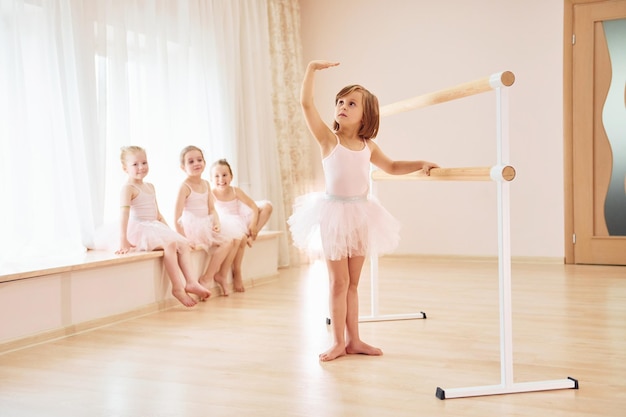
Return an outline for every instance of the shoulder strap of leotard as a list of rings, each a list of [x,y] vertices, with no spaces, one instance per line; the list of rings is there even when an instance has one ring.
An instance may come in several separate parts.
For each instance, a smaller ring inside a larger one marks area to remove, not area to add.
[[[141,189],[141,188],[134,184],[129,183],[128,185],[134,188],[139,192],[143,191]]]

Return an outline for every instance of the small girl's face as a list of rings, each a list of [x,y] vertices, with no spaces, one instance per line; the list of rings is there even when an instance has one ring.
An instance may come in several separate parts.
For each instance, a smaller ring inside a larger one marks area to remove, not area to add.
[[[190,176],[200,176],[203,172],[206,166],[206,162],[203,157],[202,152],[195,150],[191,150],[184,155],[184,163],[182,167],[185,172]]]
[[[147,175],[149,171],[149,168],[146,154],[143,152],[137,152],[135,153],[130,153],[125,156],[123,169],[128,175],[130,179],[139,180],[143,180]]]
[[[335,108],[335,119],[338,124],[343,125],[360,125],[363,118],[363,94],[359,91],[354,91],[338,99]]]
[[[233,178],[233,177],[228,166],[222,165],[215,165],[212,170],[212,179],[214,187],[220,188],[224,188],[229,186]]]

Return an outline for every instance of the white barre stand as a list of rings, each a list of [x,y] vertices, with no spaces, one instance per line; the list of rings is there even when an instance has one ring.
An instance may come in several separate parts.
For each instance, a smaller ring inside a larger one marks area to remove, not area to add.
[[[437,386],[436,397],[442,400],[452,398],[481,396],[563,389],[578,389],[579,385],[576,379],[569,377],[565,379],[534,382],[514,383],[513,378],[512,316],[511,299],[511,261],[510,238],[510,204],[509,183],[515,176],[514,169],[511,177],[509,166],[504,164],[503,160],[508,160],[509,151],[508,120],[508,96],[502,88],[512,85],[515,78],[513,73],[507,71],[442,91],[391,104],[381,108],[381,115],[387,115],[435,104],[484,92],[492,89],[496,90],[497,120],[497,164],[489,170],[489,177],[497,183],[499,286],[501,379],[500,385],[445,389]],[[370,316],[360,317],[359,321],[375,321],[426,318],[426,313],[410,314],[378,315],[378,259],[374,257],[371,261],[371,286],[372,310]],[[441,172],[443,178],[434,179],[467,180],[486,180],[484,168],[468,169],[474,172],[482,171],[475,178],[462,169],[447,169],[447,173]],[[372,172],[372,179],[390,179]],[[440,177],[435,168],[431,173],[431,177]],[[419,179],[419,175],[408,175],[414,179]],[[371,182],[371,192],[373,192],[373,183]]]

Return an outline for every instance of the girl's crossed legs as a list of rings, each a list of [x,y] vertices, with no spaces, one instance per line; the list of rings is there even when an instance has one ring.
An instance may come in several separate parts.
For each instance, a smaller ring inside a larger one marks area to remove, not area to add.
[[[190,307],[196,304],[195,300],[188,295],[195,294],[201,300],[208,298],[211,294],[209,290],[198,283],[198,280],[192,277],[193,271],[191,267],[190,256],[190,248],[186,246],[179,248],[176,242],[170,242],[163,248],[164,252],[164,260],[165,268],[170,279],[172,287],[172,294],[185,306]],[[181,280],[180,271],[183,275],[185,281]]]

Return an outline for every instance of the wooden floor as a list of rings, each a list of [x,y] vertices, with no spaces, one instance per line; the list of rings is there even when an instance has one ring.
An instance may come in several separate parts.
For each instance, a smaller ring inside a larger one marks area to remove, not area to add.
[[[383,357],[348,356],[329,363],[319,363],[316,356],[327,347],[330,337],[325,321],[327,314],[327,279],[324,264],[281,270],[279,278],[239,294],[214,299],[191,309],[179,307],[61,339],[0,355],[0,415],[6,417],[39,416],[121,416],[136,417],[161,416],[309,416],[313,417],[366,416],[515,416],[622,417],[626,415],[626,267],[570,266],[551,264],[513,264],[513,355],[515,383],[576,378],[581,388],[440,400],[434,395],[437,387],[446,389],[500,384],[498,288],[497,263],[484,262],[423,260],[411,258],[382,258],[380,266],[380,309],[382,314],[426,312],[428,319],[360,323],[362,339],[384,349]],[[368,315],[370,306],[369,271],[366,266],[361,287],[361,312]]]

